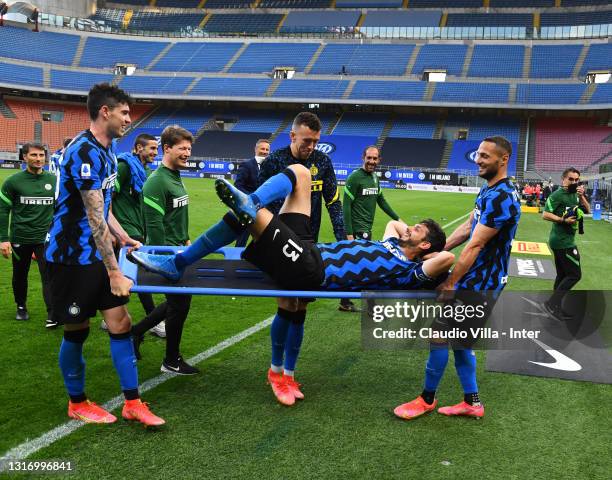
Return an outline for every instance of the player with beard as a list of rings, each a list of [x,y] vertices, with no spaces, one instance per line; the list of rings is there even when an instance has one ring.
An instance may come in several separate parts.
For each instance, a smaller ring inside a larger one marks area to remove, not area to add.
[[[362,155],[363,166],[355,170],[347,178],[344,190],[343,208],[345,232],[348,240],[359,239],[364,239],[368,240],[372,238],[372,230],[377,204],[392,219],[398,221],[399,217],[387,202],[375,171],[381,161],[380,150],[374,144],[365,148]],[[338,310],[352,312],[357,311],[354,304],[348,299],[342,299]]]
[[[507,177],[507,165],[512,152],[511,143],[501,135],[484,138],[478,149],[476,163],[479,169],[479,176],[486,180],[476,199],[475,206],[468,220],[454,231],[446,242],[445,250],[451,250],[467,241],[451,273],[439,289],[443,291],[455,291],[455,298],[465,304],[484,306],[486,314],[478,322],[484,323],[493,308],[495,299],[507,284],[509,255],[520,217],[520,199],[513,184]],[[394,411],[395,415],[403,419],[413,419],[434,410],[437,404],[436,391],[444,373],[449,357],[449,344],[443,340],[432,340],[429,357],[426,367],[423,393],[413,401],[398,406]],[[476,377],[476,358],[471,347],[476,339],[470,337],[467,341],[452,345],[454,353],[456,370],[464,391],[464,401],[456,405],[440,408],[437,412],[450,416],[463,415],[481,418],[484,414],[484,407],[480,401]],[[457,328],[469,329],[469,322],[456,322],[452,319],[437,319],[432,327],[442,331]],[[485,296],[486,291],[492,292],[492,295]]]

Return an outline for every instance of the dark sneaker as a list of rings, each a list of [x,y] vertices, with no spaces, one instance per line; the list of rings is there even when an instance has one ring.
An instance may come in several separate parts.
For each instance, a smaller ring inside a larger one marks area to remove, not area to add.
[[[240,223],[245,226],[254,223],[257,212],[257,209],[250,197],[236,188],[231,183],[224,179],[217,179],[215,182],[215,186],[218,197],[235,213],[238,218]]]
[[[199,369],[190,365],[184,361],[182,357],[179,357],[177,361],[173,362],[169,362],[166,360],[163,361],[160,369],[162,372],[174,374],[179,375],[195,375],[201,372]]]
[[[58,326],[58,322],[49,318],[46,320],[45,327],[45,328],[49,329],[53,329],[57,327]]]
[[[24,306],[18,306],[17,309],[15,319],[20,321],[24,321],[29,320],[29,314],[26,307]]]
[[[561,322],[565,322],[571,320],[572,316],[568,315],[559,308],[555,308],[547,302],[544,302],[543,307],[547,314],[553,319]]]
[[[140,266],[146,270],[160,275],[172,282],[176,282],[179,281],[183,274],[184,269],[177,269],[174,259],[176,255],[159,255],[146,253],[137,251],[134,251],[127,255],[128,260]]]

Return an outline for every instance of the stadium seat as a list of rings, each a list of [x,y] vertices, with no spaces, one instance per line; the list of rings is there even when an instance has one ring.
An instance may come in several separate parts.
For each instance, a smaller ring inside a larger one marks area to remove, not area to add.
[[[219,14],[215,13],[202,28],[207,32],[228,33],[232,32],[237,33],[259,33],[274,32],[283,17],[283,14]]]
[[[182,94],[185,90],[193,81],[195,77],[164,77],[138,76],[137,75],[125,77],[120,81],[119,86],[129,92],[135,94],[151,94],[160,95],[164,94],[177,95]]]
[[[409,100],[422,101],[426,86],[426,82],[411,82],[409,81],[401,82],[379,81],[369,80],[358,80],[355,84],[349,98],[359,100],[369,99],[384,100],[400,100],[407,101]]]
[[[277,97],[292,97],[309,99],[318,98],[341,98],[347,87],[349,82],[346,80],[313,80],[293,79],[291,80],[282,80],[280,84],[272,96]]]
[[[250,73],[269,73],[276,67],[293,67],[298,71],[303,71],[318,48],[320,44],[312,43],[251,43],[244,51],[232,66],[229,72]]]
[[[435,101],[450,103],[460,103],[464,102],[473,103],[508,103],[509,84],[477,83],[457,83],[438,83],[434,92],[433,99]]]
[[[113,67],[118,63],[124,63],[133,64],[141,68],[146,67],[168,44],[167,42],[155,41],[143,41],[96,37],[88,37],[83,52],[80,63],[81,66],[104,68]]]
[[[583,45],[533,45],[532,50],[530,78],[567,78],[571,77]]]
[[[51,88],[61,90],[74,90],[83,92],[87,92],[94,84],[105,82],[111,82],[115,76],[111,74],[107,74],[89,73],[70,70],[63,70],[51,69]]]
[[[519,84],[517,88],[516,104],[578,104],[586,88],[586,84]]]
[[[344,66],[344,73],[350,75],[403,75],[411,55],[414,48],[413,44],[393,45],[369,44],[360,45],[350,44],[330,44],[326,45],[313,66],[310,74],[342,74]]]
[[[388,119],[388,114],[352,113],[348,112],[343,114],[340,120],[332,132],[335,135],[348,135],[371,136],[379,137]]]
[[[468,72],[468,77],[490,77],[513,78],[519,78],[522,76],[524,57],[524,46],[520,45],[475,45],[471,61]],[[497,62],[493,65],[491,61],[494,58],[503,58],[503,61]]]
[[[175,71],[198,72],[220,72],[243,44],[238,42],[230,43],[204,42],[178,42],[172,46],[168,52],[153,66],[152,71],[163,71],[170,72]]]
[[[449,75],[460,75],[462,70],[467,50],[467,45],[462,45],[425,44],[421,49],[412,70],[412,74],[421,75],[425,69],[445,69]]]
[[[28,29],[22,28],[18,28],[6,25],[0,28],[0,57],[5,57],[47,63],[62,65],[71,65],[73,61],[79,42],[81,36],[74,34],[67,34],[43,31],[39,32],[33,32]]]
[[[214,97],[262,97],[264,96],[272,81],[268,79],[234,78],[202,78],[189,93],[189,95],[200,95]]]

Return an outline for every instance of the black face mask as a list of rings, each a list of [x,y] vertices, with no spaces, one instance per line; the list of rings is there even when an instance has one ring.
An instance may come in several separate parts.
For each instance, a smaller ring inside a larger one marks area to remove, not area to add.
[[[573,183],[568,185],[567,190],[568,193],[576,193],[577,191],[578,184],[577,183]]]

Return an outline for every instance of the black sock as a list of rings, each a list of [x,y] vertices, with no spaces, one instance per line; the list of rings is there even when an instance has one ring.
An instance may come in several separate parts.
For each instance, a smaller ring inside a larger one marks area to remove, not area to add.
[[[75,395],[69,395],[70,399],[72,403],[79,403],[83,402],[88,399],[87,398],[84,392],[83,394]]]
[[[472,393],[464,394],[464,401],[470,405],[480,405],[480,401],[478,392],[474,392],[476,393]]]
[[[433,403],[435,399],[435,391],[431,391],[423,390],[421,396],[428,405],[434,404]]]
[[[167,303],[163,302],[155,307],[155,309],[149,314],[140,322],[137,324],[132,326],[132,333],[134,336],[138,336],[142,335],[152,328],[159,324],[166,317]]]
[[[123,393],[126,400],[134,400],[140,398],[138,389],[136,388],[137,389],[123,390]]]

